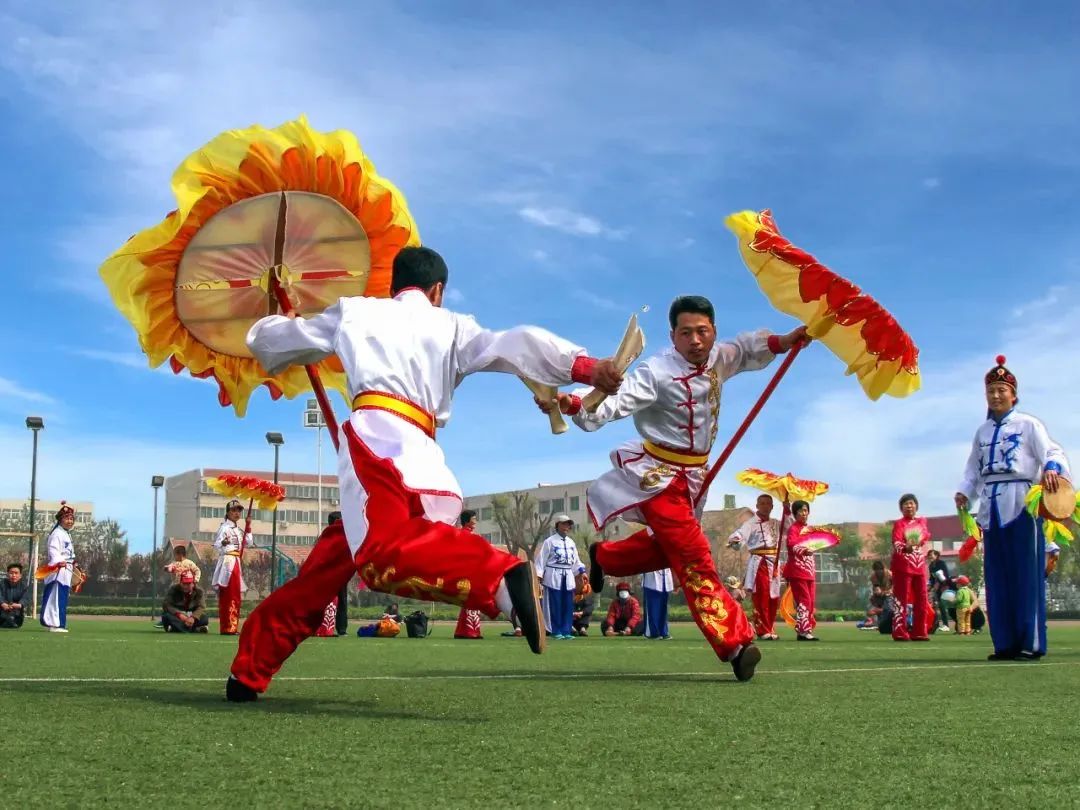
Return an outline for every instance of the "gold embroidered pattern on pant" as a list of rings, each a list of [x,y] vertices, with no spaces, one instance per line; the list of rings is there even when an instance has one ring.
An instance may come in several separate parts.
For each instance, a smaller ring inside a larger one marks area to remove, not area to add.
[[[368,586],[374,590],[392,593],[400,596],[424,599],[428,599],[462,606],[468,599],[471,589],[471,581],[467,579],[459,579],[456,584],[456,594],[447,591],[445,581],[440,577],[432,583],[415,576],[405,578],[395,582],[396,569],[392,566],[380,573],[371,562],[361,568],[360,575]]]
[[[692,607],[699,623],[708,634],[715,637],[717,641],[722,641],[730,628],[725,623],[729,616],[722,599],[718,596],[709,595],[708,591],[716,592],[718,585],[710,579],[703,577],[697,572],[693,566],[688,566],[686,572],[686,580],[685,587],[691,591],[695,597],[692,602]]]

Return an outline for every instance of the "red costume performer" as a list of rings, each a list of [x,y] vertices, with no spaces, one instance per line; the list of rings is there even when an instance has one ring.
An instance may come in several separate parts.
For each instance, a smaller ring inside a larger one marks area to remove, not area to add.
[[[226,506],[226,516],[215,537],[214,546],[219,555],[213,576],[212,583],[218,595],[219,628],[222,635],[234,635],[238,632],[243,593],[247,590],[242,573],[242,558],[245,545],[251,543],[251,534],[238,527],[238,523],[243,513],[243,506],[238,500],[230,500]]]
[[[788,555],[782,574],[791,589],[796,608],[796,625],[797,641],[818,641],[817,637],[812,634],[816,624],[815,610],[816,606],[816,561],[812,551],[797,541],[806,528],[806,518],[809,512],[809,505],[803,501],[795,501],[792,505],[792,512],[796,519],[788,529],[786,539]]]
[[[582,349],[536,327],[520,327],[502,332],[484,330],[471,318],[441,308],[448,269],[439,255],[426,247],[404,247],[394,258],[391,299],[345,298],[321,314],[308,319],[272,315],[257,322],[247,336],[248,346],[270,375],[291,365],[314,363],[336,354],[346,373],[354,410],[341,428],[338,472],[343,522],[326,528],[298,575],[262,602],[244,625],[226,689],[229,701],[253,701],[299,644],[318,630],[327,604],[355,572],[371,589],[411,598],[428,599],[478,609],[491,617],[516,609],[531,649],[538,654],[545,647],[533,568],[476,535],[452,526],[460,514],[462,495],[435,437],[435,430],[449,419],[452,394],[464,377],[479,371],[512,372],[549,386],[585,380],[614,393],[621,379],[612,362],[590,359]]]
[[[913,516],[918,501],[914,501],[914,508],[909,507],[910,516],[906,515],[895,522],[892,534],[893,553],[890,565],[893,577],[894,606],[892,636],[897,641],[925,641],[929,639],[929,632],[934,616],[928,597],[928,571],[925,556],[925,546],[929,543],[931,535],[925,518]],[[901,503],[901,508],[915,500],[914,496],[905,496]],[[907,624],[909,604],[912,610],[912,622],[910,631]]]
[[[774,630],[776,617],[780,599],[780,582],[777,569],[778,539],[780,528],[775,520],[769,519],[774,500],[768,495],[760,495],[757,500],[757,512],[729,536],[729,545],[736,548],[744,545],[750,554],[744,580],[746,590],[750,592],[754,610],[752,618],[753,627],[759,639],[774,640],[778,638]]]
[[[763,331],[740,335],[732,341],[716,342],[713,305],[701,296],[683,296],[674,301],[669,311],[673,347],[640,363],[626,379],[617,396],[605,400],[591,413],[581,407],[583,392],[560,396],[560,407],[580,428],[591,432],[614,420],[631,416],[640,438],[627,442],[611,453],[612,468],[589,487],[587,497],[590,515],[598,531],[618,516],[646,524],[647,528],[622,541],[597,543],[590,546],[591,581],[598,592],[606,575],[629,576],[669,568],[682,586],[693,618],[718,657],[730,663],[738,680],[750,680],[761,655],[743,610],[723,587],[715,566],[709,542],[698,521],[706,493],[702,491],[709,454],[718,429],[722,384],[739,372],[762,368],[804,336],[805,328],[781,337]]]
[[[477,610],[463,607],[460,612],[454,633],[454,639],[482,639],[481,624],[482,614]],[[479,518],[474,510],[465,510],[461,513],[460,524],[463,531],[474,532]]]

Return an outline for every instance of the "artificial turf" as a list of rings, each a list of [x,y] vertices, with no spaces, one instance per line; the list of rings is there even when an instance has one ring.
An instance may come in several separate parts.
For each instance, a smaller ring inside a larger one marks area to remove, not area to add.
[[[988,663],[989,636],[937,636],[928,644],[900,644],[849,625],[820,627],[820,644],[767,643],[757,677],[749,685],[734,682],[728,665],[717,662],[692,625],[675,625],[673,641],[589,638],[553,642],[543,657],[529,655],[522,640],[498,637],[505,625],[486,625],[483,641],[454,641],[451,625],[439,625],[428,639],[312,639],[303,645],[258,704],[224,703],[223,684],[237,641],[220,635],[174,636],[150,629],[150,622],[73,618],[69,635],[48,634],[36,625],[0,633],[0,705],[4,744],[0,758],[0,792],[9,806],[178,806],[407,808],[508,807],[933,807],[1076,806],[1080,799],[1076,765],[1080,744],[1080,627],[1051,625],[1049,657],[1038,663]]]

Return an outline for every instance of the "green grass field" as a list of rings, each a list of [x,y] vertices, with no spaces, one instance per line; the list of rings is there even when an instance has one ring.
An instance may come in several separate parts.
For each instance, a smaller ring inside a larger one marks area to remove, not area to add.
[[[1075,768],[1080,751],[1080,627],[1051,626],[1051,656],[1039,663],[987,663],[989,636],[936,636],[930,644],[901,644],[846,626],[821,626],[822,644],[765,644],[765,658],[753,683],[737,684],[690,625],[676,625],[672,641],[594,638],[554,642],[544,657],[529,656],[523,641],[498,637],[505,624],[486,625],[484,641],[453,641],[451,625],[439,625],[429,639],[313,639],[304,644],[258,704],[232,705],[223,700],[223,682],[236,645],[233,637],[165,635],[141,621],[72,619],[68,636],[45,633],[37,626],[0,633],[0,705],[7,744],[0,758],[0,792],[7,806],[183,806],[404,808],[511,807],[929,807],[1078,806],[1080,794]]]

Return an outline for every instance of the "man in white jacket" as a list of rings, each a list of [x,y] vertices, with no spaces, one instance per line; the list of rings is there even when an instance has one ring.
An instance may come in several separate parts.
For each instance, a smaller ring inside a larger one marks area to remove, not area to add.
[[[253,700],[300,643],[316,632],[325,606],[354,572],[372,589],[407,597],[444,602],[479,610],[490,617],[515,610],[533,652],[542,653],[545,644],[532,565],[453,525],[462,510],[462,492],[435,439],[437,429],[449,421],[453,391],[466,376],[481,371],[507,372],[551,386],[575,381],[616,392],[622,377],[610,360],[591,359],[582,348],[540,328],[525,326],[499,332],[483,329],[473,318],[441,308],[448,272],[442,258],[430,248],[404,247],[394,259],[390,299],[344,298],[322,314],[308,319],[271,316],[258,321],[248,333],[248,346],[271,374],[291,365],[313,363],[336,353],[348,378],[353,412],[341,426],[338,470],[343,524],[327,527],[298,576],[261,603],[244,625],[226,696],[235,702]]]

